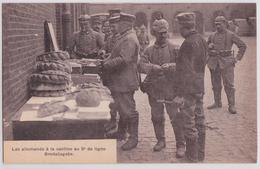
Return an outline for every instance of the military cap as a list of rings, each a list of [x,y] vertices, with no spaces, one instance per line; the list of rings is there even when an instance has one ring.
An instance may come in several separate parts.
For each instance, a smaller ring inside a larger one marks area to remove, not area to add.
[[[120,21],[124,21],[133,23],[135,21],[136,17],[133,15],[121,12],[120,15]]]
[[[107,13],[95,13],[97,14],[93,14],[90,16],[93,23],[101,23],[106,20],[109,14]]]
[[[169,28],[169,26],[168,22],[164,19],[159,19],[161,20],[155,20],[153,23],[152,27],[153,31],[158,32],[167,32]]]
[[[117,16],[119,16],[121,11],[121,9],[110,9],[108,12],[110,17]]]
[[[215,23],[221,23],[226,22],[226,18],[223,16],[217,16],[215,19]]]
[[[80,22],[89,21],[90,20],[90,16],[86,14],[87,15],[80,15],[79,19],[78,17],[79,21]]]
[[[118,16],[114,16],[109,18],[109,23],[116,23],[120,21],[120,15]]]
[[[195,13],[191,12],[185,12],[178,14],[176,17],[176,19],[181,26],[182,24],[182,27],[184,27],[188,29],[194,29],[195,23],[195,17],[196,17]]]

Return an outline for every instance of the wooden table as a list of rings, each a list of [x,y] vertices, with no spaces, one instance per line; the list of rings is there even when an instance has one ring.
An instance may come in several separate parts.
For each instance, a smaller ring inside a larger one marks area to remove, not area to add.
[[[14,140],[47,140],[86,139],[103,139],[105,133],[104,124],[110,121],[110,116],[109,101],[101,101],[100,105],[96,107],[77,107],[75,100],[65,100],[65,96],[63,97],[34,97],[30,98],[27,102],[17,113],[15,117],[12,122],[13,128],[13,136]],[[60,113],[42,118],[37,118],[37,112],[40,105],[46,102],[55,101],[53,100],[60,101],[65,101],[65,102],[65,105],[69,107],[71,111],[64,113]]]

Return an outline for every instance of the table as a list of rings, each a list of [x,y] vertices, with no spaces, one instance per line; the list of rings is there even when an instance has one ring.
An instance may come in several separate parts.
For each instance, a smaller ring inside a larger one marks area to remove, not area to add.
[[[63,97],[31,97],[23,106],[17,113],[12,121],[13,129],[13,136],[14,140],[59,140],[82,139],[103,139],[105,134],[104,124],[110,121],[110,112],[109,105],[110,101],[101,101],[100,105],[96,107],[77,107],[75,100],[66,100],[66,96]],[[50,102],[51,101],[65,101],[65,105],[69,107],[71,111],[64,113],[60,113],[42,118],[37,118],[37,112],[40,105],[46,102]]]

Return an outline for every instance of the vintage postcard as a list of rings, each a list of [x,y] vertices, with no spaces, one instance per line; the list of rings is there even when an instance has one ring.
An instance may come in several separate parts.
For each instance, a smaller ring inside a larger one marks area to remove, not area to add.
[[[190,163],[209,164],[217,163],[226,164],[248,164],[257,165],[257,58],[257,3],[251,3],[146,3],[69,3],[2,3],[2,99],[3,135],[3,164],[96,164],[136,163],[183,164]]]

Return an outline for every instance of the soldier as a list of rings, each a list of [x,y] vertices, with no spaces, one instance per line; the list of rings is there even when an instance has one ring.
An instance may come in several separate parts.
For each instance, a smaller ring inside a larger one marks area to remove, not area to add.
[[[128,131],[130,135],[126,143],[121,146],[122,150],[128,150],[132,149],[136,147],[138,143],[138,127],[139,115],[136,108],[134,97],[134,93],[138,88],[139,84],[139,80],[137,68],[137,63],[139,51],[139,44],[137,38],[135,34],[132,30],[133,24],[135,20],[135,16],[129,14],[121,13],[120,12],[120,16],[115,16],[110,18],[111,27],[119,32],[120,35],[117,40],[115,45],[112,50],[111,57],[104,61],[103,66],[103,70],[110,72],[109,77],[109,81],[108,86],[111,91],[113,97],[117,106],[120,116],[120,120],[122,120],[122,124],[127,125]]]
[[[221,78],[223,79],[224,88],[227,96],[229,107],[228,109],[230,113],[235,114],[237,113],[235,106],[235,99],[234,76],[234,67],[236,62],[241,60],[246,50],[246,46],[244,42],[234,33],[226,29],[225,24],[226,26],[226,20],[224,16],[216,16],[215,23],[217,31],[210,35],[208,39],[209,51],[209,58],[207,64],[210,70],[214,96],[214,104],[208,107],[208,109],[213,109],[222,107],[221,96],[222,85]],[[233,52],[231,50],[233,44],[235,44],[239,49],[238,53],[237,53],[236,57],[233,56]]]
[[[181,111],[184,117],[184,132],[186,143],[186,155],[187,159],[191,162],[203,161],[205,152],[204,153],[205,145],[205,127],[204,120],[205,120],[203,108],[204,82],[205,69],[207,58],[207,43],[195,29],[195,13],[181,13],[176,16],[178,21],[180,33],[185,39],[180,48],[176,65],[176,73],[178,76],[178,97],[175,98],[175,102],[183,105]]]
[[[99,50],[103,47],[104,43],[103,38],[100,34],[96,32],[91,29],[90,20],[90,16],[88,15],[82,15],[79,17],[80,31],[76,32],[74,32],[71,39],[72,39],[70,43],[69,52],[72,58],[78,58],[76,59],[85,58],[91,58],[96,57]]]
[[[176,64],[176,60],[179,47],[169,42],[167,37],[169,25],[167,21],[163,19],[160,20],[155,20],[152,26],[156,39],[155,43],[147,48],[144,53],[141,57],[139,66],[141,72],[147,74],[146,78],[143,83],[143,90],[147,93],[151,110],[152,121],[154,128],[155,134],[158,141],[156,145],[153,148],[154,151],[159,151],[166,147],[165,136],[165,129],[164,106],[165,106],[171,122],[174,132],[176,141],[176,145],[177,149],[176,156],[178,158],[184,157],[185,153],[185,142],[183,130],[183,115],[180,113],[179,108],[173,101],[173,100],[176,95],[175,87],[176,81],[176,76],[175,72]]]
[[[117,28],[116,30],[114,26],[110,27],[111,35],[107,37],[107,39],[104,48],[108,56],[108,59],[111,55],[111,53],[113,48],[116,43],[117,39],[120,35]],[[110,123],[108,123],[105,127],[107,131],[113,130],[117,125],[117,111],[118,113],[117,107],[115,103],[111,103],[110,106],[110,110],[111,118]],[[114,133],[107,132],[109,138],[110,137],[115,138],[119,140],[124,140],[126,137],[126,128],[125,124],[121,124],[124,122],[119,118],[118,127],[118,132]],[[103,75],[103,83],[107,86],[109,87],[110,80],[109,75],[110,77],[109,72],[105,72],[104,70]],[[109,11],[109,18],[111,18],[115,16],[120,16],[120,9],[112,9],[110,10]],[[114,21],[117,22],[117,19],[109,19],[109,26],[111,23],[112,25]]]
[[[148,34],[147,34],[145,25],[142,25],[140,28],[140,34],[137,36],[139,41],[140,47],[140,55],[141,55],[149,44],[150,42]]]
[[[101,34],[100,35],[104,38],[105,38],[105,35],[102,31],[102,26],[103,26],[102,22],[101,15],[106,15],[104,14],[95,14],[91,15],[91,17],[92,25],[91,23],[92,27],[92,29],[97,32]]]

